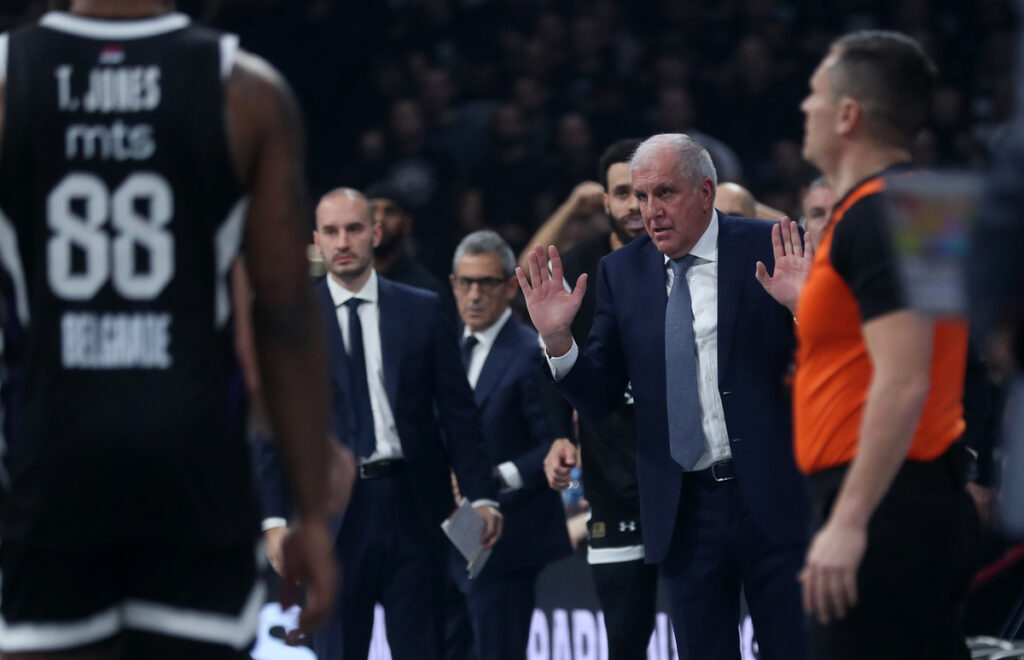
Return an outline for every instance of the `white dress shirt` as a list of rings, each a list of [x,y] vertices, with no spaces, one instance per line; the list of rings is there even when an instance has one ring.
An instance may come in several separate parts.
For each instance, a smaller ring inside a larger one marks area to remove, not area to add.
[[[365,365],[376,439],[376,450],[368,457],[358,462],[366,463],[387,459],[403,458],[400,439],[385,388],[380,330],[379,295],[378,275],[372,269],[369,279],[359,292],[353,293],[336,282],[330,275],[326,276],[327,286],[336,309],[336,313],[346,353],[350,353],[348,317],[350,310],[343,304],[355,296],[363,301],[357,308],[362,329]],[[287,526],[287,520],[279,517],[269,517],[262,521],[262,531]],[[498,503],[491,500],[482,499],[471,502],[472,506],[490,505],[498,509]]]
[[[463,342],[470,336],[474,336],[478,341],[471,351],[467,371],[467,378],[471,387],[475,390],[484,364],[497,337],[512,315],[511,309],[506,308],[497,321],[486,329],[475,332],[470,332],[468,326],[463,330]],[[523,484],[521,476],[513,461],[506,461],[495,467],[507,487],[501,489],[503,493],[521,489]]]
[[[732,458],[718,383],[718,341],[717,334],[718,312],[718,235],[719,224],[717,212],[713,210],[711,220],[707,228],[689,253],[697,257],[687,274],[694,320],[694,331],[698,361],[698,391],[705,442],[705,452],[693,467],[694,471],[705,469],[714,463]],[[562,380],[578,359],[579,349],[574,340],[570,349],[564,356],[547,358],[555,381]],[[669,258],[664,256],[666,300],[674,283],[674,273],[668,265]],[[667,405],[671,405],[672,393],[668,393]]]
[[[336,313],[346,353],[351,354],[349,334],[349,308],[344,304],[353,297],[363,300],[356,310],[361,324],[367,381],[373,417],[376,445],[375,451],[368,458],[360,459],[361,464],[380,460],[403,458],[402,449],[393,413],[390,407],[385,387],[380,333],[379,290],[378,278],[375,270],[371,270],[370,277],[359,292],[353,293],[336,282],[329,274],[326,278],[329,292],[336,307]]]

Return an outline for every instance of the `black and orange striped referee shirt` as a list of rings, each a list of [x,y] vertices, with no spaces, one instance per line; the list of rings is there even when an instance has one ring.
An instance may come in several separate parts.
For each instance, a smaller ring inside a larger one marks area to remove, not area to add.
[[[882,196],[885,185],[883,176],[895,173],[889,170],[862,181],[836,204],[799,301],[797,311],[797,368],[794,386],[795,451],[798,468],[807,475],[849,463],[856,456],[863,414],[873,373],[873,369],[862,333],[862,325],[874,318],[906,307],[900,283],[896,257],[886,225]],[[964,431],[962,399],[966,361],[967,323],[957,319],[936,319],[930,389],[908,456],[912,460],[930,460],[942,454]]]

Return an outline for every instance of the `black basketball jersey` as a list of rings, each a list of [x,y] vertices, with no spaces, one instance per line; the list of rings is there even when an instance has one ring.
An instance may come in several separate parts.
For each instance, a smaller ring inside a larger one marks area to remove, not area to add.
[[[5,105],[0,156],[0,268],[7,308],[4,338],[7,379],[2,388],[10,486],[3,531],[44,545],[169,536],[179,541],[234,542],[256,530],[246,441],[244,387],[234,350],[229,271],[240,247],[247,199],[234,168],[227,135],[224,88],[238,40],[191,24],[183,13],[142,20],[111,21],[50,12],[38,24],[0,38],[0,76],[5,76]]]

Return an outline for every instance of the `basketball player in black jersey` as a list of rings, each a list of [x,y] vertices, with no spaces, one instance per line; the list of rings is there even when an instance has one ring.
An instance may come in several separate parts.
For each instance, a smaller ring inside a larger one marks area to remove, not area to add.
[[[256,519],[246,442],[244,383],[234,354],[229,271],[244,244],[254,297],[252,316],[266,400],[292,481],[298,524],[285,545],[285,574],[310,586],[300,625],[308,629],[321,621],[330,607],[335,581],[327,523],[326,373],[321,330],[306,279],[301,119],[286,84],[268,64],[237,49],[237,39],[192,25],[161,0],[72,0],[70,13],[50,12],[35,26],[0,36],[0,290],[8,307],[3,335],[8,376],[2,390],[9,484],[0,549],[0,652],[4,659],[243,658],[254,637],[264,589],[256,580]]]

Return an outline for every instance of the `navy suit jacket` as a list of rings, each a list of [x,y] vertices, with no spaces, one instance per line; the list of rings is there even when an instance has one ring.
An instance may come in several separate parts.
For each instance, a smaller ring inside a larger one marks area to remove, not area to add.
[[[483,440],[479,414],[462,366],[454,329],[436,293],[392,282],[378,275],[381,348],[386,392],[396,425],[407,467],[418,494],[412,504],[427,527],[436,528],[455,507],[449,472],[455,471],[462,493],[471,500],[486,499],[497,500],[497,486]],[[349,380],[349,365],[333,301],[324,278],[313,287],[323,315],[330,368],[330,430],[346,445],[354,430]],[[279,463],[273,451],[265,445],[256,449],[263,517],[288,517],[290,512]],[[332,526],[335,534],[340,527],[340,518]]]
[[[548,429],[542,406],[540,389],[544,381],[540,371],[543,361],[536,333],[512,316],[497,335],[480,372],[474,394],[481,413],[484,435],[492,466],[511,460],[523,479],[523,488],[500,496],[501,509],[504,517],[504,531],[489,561],[488,567],[508,570],[538,567],[571,553],[564,509],[559,494],[549,488],[542,465],[553,439]]]
[[[795,344],[792,319],[788,311],[766,294],[754,276],[756,260],[774,268],[769,221],[735,218],[719,212],[718,265],[718,366],[719,386],[739,490],[759,530],[776,543],[802,542],[807,537],[807,507],[803,484],[795,466],[792,444],[791,401],[785,380]],[[664,258],[648,237],[642,237],[601,259],[595,280],[597,305],[587,347],[569,373],[555,385],[581,414],[595,421],[605,417],[620,400],[627,382],[632,383],[637,425],[637,458],[643,535],[647,562],[662,562],[672,542],[684,471],[670,456],[667,425],[664,326],[667,301]]]

